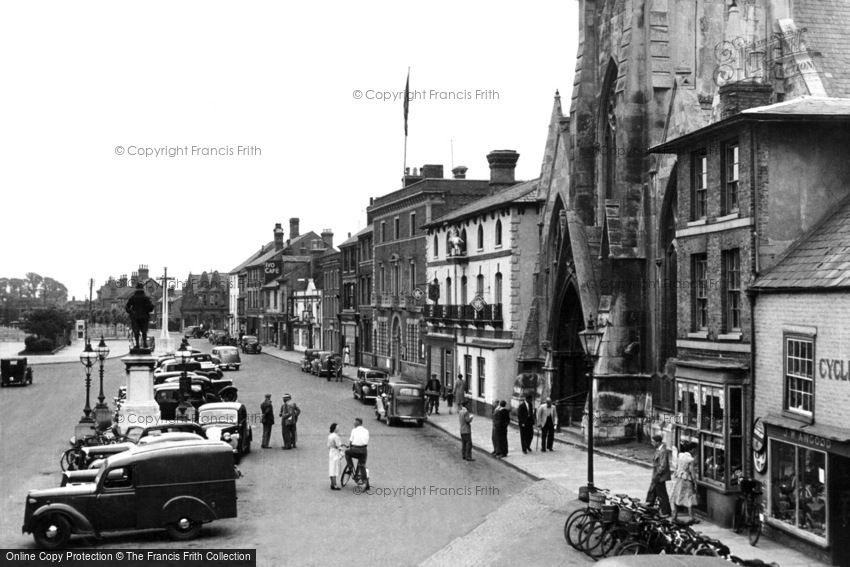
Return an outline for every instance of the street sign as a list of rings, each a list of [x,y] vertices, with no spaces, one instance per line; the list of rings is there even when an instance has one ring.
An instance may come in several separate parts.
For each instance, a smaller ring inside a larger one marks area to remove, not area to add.
[[[485,308],[486,304],[484,300],[480,295],[476,295],[470,303],[476,312],[481,312]]]
[[[413,289],[412,294],[413,298],[418,301],[419,300],[421,300],[424,295],[423,291],[418,287],[417,287]]]

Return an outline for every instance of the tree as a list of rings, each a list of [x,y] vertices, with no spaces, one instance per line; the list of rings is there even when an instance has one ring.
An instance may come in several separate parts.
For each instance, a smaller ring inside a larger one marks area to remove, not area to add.
[[[67,289],[65,285],[58,281],[50,277],[44,277],[42,283],[42,293],[46,296],[42,299],[48,304],[58,305],[64,305],[67,301]]]
[[[40,310],[34,310],[27,313],[21,327],[26,332],[36,335],[41,338],[45,338],[56,340],[60,335],[64,335],[65,331],[71,327],[71,316],[69,312],[63,309],[58,309],[54,307]]]
[[[34,299],[38,297],[38,291],[43,280],[42,276],[36,273],[32,272],[25,273],[25,286],[28,298]]]

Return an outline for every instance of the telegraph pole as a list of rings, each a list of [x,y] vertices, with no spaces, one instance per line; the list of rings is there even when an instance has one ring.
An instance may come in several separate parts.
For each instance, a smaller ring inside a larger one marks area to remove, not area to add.
[[[165,267],[163,276],[161,276],[162,286],[162,325],[160,339],[163,345],[163,352],[167,352],[170,346],[169,344],[168,323],[169,319],[168,304],[168,282],[175,279],[175,278],[167,276],[167,267]]]

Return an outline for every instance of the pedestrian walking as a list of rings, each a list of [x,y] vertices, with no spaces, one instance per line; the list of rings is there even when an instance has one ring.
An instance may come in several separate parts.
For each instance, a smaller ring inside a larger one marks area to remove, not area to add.
[[[468,461],[474,461],[471,455],[472,448],[471,429],[471,423],[474,417],[468,410],[468,401],[464,400],[460,405],[459,415],[460,433],[462,444],[462,459]]]
[[[670,515],[671,511],[669,498],[666,486],[666,482],[671,478],[669,451],[663,441],[663,435],[659,434],[652,435],[652,442],[656,449],[653,458],[652,478],[646,499],[647,505],[654,506],[657,497],[660,502],[661,514],[666,517]]]
[[[501,400],[499,403],[499,408],[496,414],[496,421],[498,448],[497,457],[506,457],[508,454],[508,429],[510,422],[510,411],[505,400]]]
[[[263,427],[263,432],[261,448],[270,448],[270,440],[272,428],[274,421],[274,412],[271,400],[271,394],[267,393],[264,400],[260,406],[262,416],[261,420]]]
[[[494,400],[491,410],[492,431],[491,432],[491,441],[493,448],[491,455],[495,457],[499,454],[499,446],[498,435],[497,420],[500,404],[500,400]]]
[[[343,358],[344,366],[346,367],[350,365],[351,363],[350,352],[350,348],[348,344],[346,344],[343,350]]]
[[[678,514],[678,506],[685,506],[688,510],[688,516],[692,523],[698,523],[693,514],[693,506],[697,504],[695,460],[692,451],[696,445],[688,441],[682,441],[679,452],[675,462],[674,483],[673,490],[671,494],[671,503],[672,519],[676,521]]]
[[[461,373],[459,373],[456,381],[454,387],[454,400],[457,405],[457,408],[460,413],[462,402],[466,401],[465,400],[466,394],[466,383],[464,379],[464,375]]]
[[[279,414],[282,420],[283,449],[288,450],[297,447],[297,421],[300,414],[300,410],[294,402],[291,402],[291,395],[287,393],[283,397],[283,403]]]
[[[517,412],[518,423],[520,430],[521,446],[524,454],[532,450],[531,444],[533,440],[534,434],[535,415],[531,396],[526,396],[525,400],[520,405]]]
[[[442,389],[443,393],[444,400],[445,400],[448,407],[449,414],[452,414],[452,408],[454,404],[454,396],[453,389],[448,387],[444,385]]]
[[[425,393],[427,397],[427,405],[426,409],[430,415],[431,412],[439,414],[439,399],[442,386],[436,374],[432,374],[431,377],[426,384],[426,389]]]
[[[339,436],[336,432],[338,424],[334,422],[330,426],[327,442],[327,446],[329,451],[329,458],[328,473],[330,478],[331,490],[338,490],[342,489],[337,484],[342,470],[343,450],[343,445]]]
[[[558,424],[558,420],[556,408],[552,403],[551,398],[547,397],[544,404],[538,407],[536,421],[540,431],[542,452],[548,451],[553,451],[554,437],[554,431]]]

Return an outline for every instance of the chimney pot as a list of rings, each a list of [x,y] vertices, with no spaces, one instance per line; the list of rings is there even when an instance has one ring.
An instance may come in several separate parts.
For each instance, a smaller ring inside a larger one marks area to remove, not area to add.
[[[468,169],[466,166],[460,165],[452,169],[453,179],[466,179],[466,173]]]
[[[276,223],[273,233],[274,235],[274,245],[276,251],[281,251],[283,248],[283,240],[284,232],[282,228],[281,223]]]
[[[299,229],[299,225],[300,221],[298,217],[294,217],[289,219],[290,227],[290,238],[293,239],[297,238],[300,234]]]
[[[321,236],[327,249],[333,248],[333,233],[331,229],[323,229]]]
[[[739,113],[744,110],[770,104],[773,93],[773,87],[770,85],[749,81],[735,81],[723,85],[719,88],[720,106],[720,119],[722,120]]]
[[[442,179],[444,175],[443,165],[439,164],[427,164],[422,166],[421,170],[421,176],[424,178],[431,178]]]
[[[515,183],[515,169],[519,156],[517,152],[513,150],[494,150],[487,155],[487,159],[490,167],[490,186],[511,185]]]

